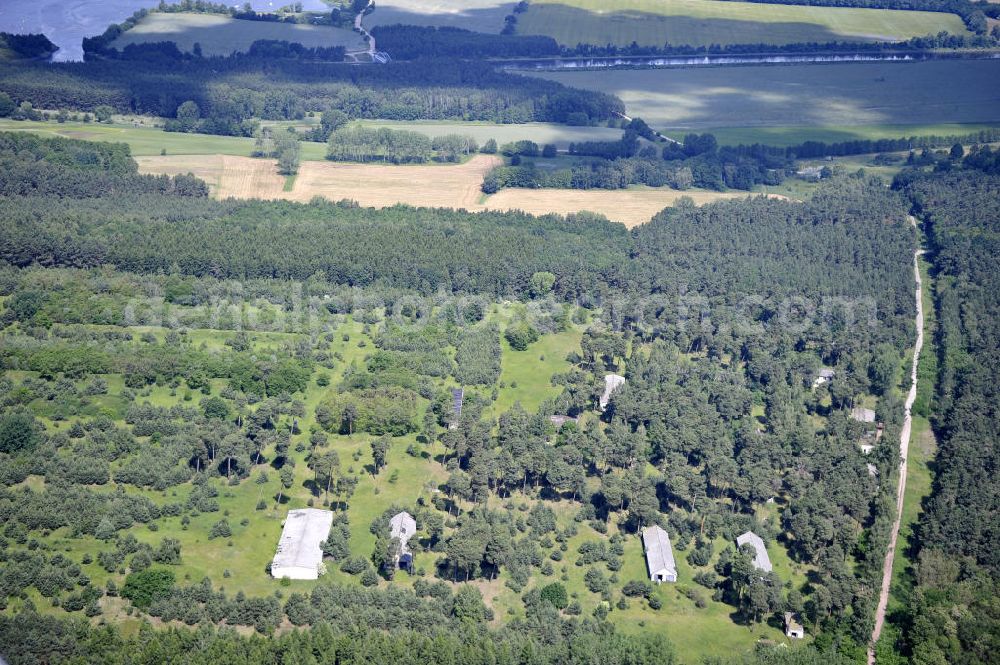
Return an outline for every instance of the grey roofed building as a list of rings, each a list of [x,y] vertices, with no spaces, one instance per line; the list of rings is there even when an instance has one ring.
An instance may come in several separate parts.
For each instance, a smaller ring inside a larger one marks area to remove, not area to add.
[[[677,571],[671,544],[668,534],[658,524],[643,528],[642,535],[648,572],[651,580],[658,583],[666,581],[671,582],[677,582]]]
[[[449,424],[449,429],[456,429],[461,418],[464,399],[464,388],[459,387],[451,389],[453,400],[451,418]]]
[[[570,422],[579,423],[579,417],[573,417],[566,415],[553,415],[548,418],[557,428],[561,428],[565,423]]]
[[[753,565],[759,570],[765,572],[772,572],[772,567],[766,547],[762,539],[752,531],[748,531],[738,536],[736,540],[738,548],[748,544],[754,548],[755,554],[753,561]]]
[[[864,423],[874,423],[875,421],[876,415],[874,410],[858,407],[854,407],[851,412],[850,417],[855,420]]]
[[[605,387],[599,401],[600,409],[602,412],[606,410],[607,406],[614,391],[626,382],[625,378],[616,374],[609,374],[605,376]]]
[[[271,565],[271,575],[278,579],[285,577],[292,579],[317,580],[323,555],[321,544],[328,538],[334,513],[324,510],[308,508],[289,511],[285,521],[274,558]]]
[[[835,377],[835,370],[828,368],[821,368],[818,375],[822,379],[829,380]]]
[[[416,521],[409,513],[404,511],[397,514],[390,521],[390,537],[400,541],[400,553],[403,554],[409,553],[408,541],[416,532]]]

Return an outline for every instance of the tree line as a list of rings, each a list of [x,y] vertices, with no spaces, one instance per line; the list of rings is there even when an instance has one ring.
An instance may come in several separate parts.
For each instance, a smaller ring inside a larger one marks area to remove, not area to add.
[[[625,110],[621,101],[610,95],[569,88],[554,82],[497,71],[488,63],[439,59],[430,63],[391,63],[384,66],[360,68],[349,65],[240,56],[225,58],[132,62],[105,60],[76,63],[0,63],[0,89],[17,103],[28,102],[38,108],[69,108],[92,112],[104,105],[119,113],[149,114],[176,119],[181,106],[190,100],[200,111],[196,131],[252,137],[256,120],[301,120],[306,113],[338,109],[351,118],[406,120],[423,119],[454,119],[517,123],[534,121],[565,122],[574,114],[588,122],[604,121]]]

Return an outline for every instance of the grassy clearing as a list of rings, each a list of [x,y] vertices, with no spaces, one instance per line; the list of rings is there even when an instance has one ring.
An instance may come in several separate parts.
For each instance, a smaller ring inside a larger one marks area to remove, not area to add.
[[[219,511],[195,515],[186,526],[179,518],[159,518],[155,530],[143,525],[130,530],[138,540],[155,545],[168,536],[181,542],[182,563],[171,568],[181,584],[195,584],[207,576],[216,587],[224,586],[230,596],[240,592],[253,596],[305,592],[322,583],[360,584],[358,577],[345,574],[333,562],[319,582],[293,581],[287,589],[265,572],[289,509],[306,507],[312,498],[306,482],[313,477],[305,462],[310,429],[315,425],[315,408],[335,387],[344,371],[374,349],[374,337],[350,317],[332,322],[328,354],[337,359],[333,368],[318,370],[304,393],[294,396],[303,402],[305,415],[298,420],[302,433],[292,436],[290,455],[294,462],[295,482],[278,505],[279,478],[268,462],[275,451],[264,449],[265,461],[238,485],[229,485],[223,477],[209,480],[219,489]],[[658,630],[672,641],[682,662],[696,662],[708,656],[723,657],[746,652],[761,638],[786,642],[776,626],[734,624],[732,607],[709,599],[710,592],[691,582],[696,571],[686,562],[686,552],[677,550],[680,585],[663,584],[655,592],[664,605],[654,612],[643,599],[630,599],[627,610],[615,606],[625,582],[647,578],[641,542],[635,534],[626,534],[623,567],[612,584],[612,607],[609,619],[624,633]],[[369,434],[330,435],[329,447],[338,453],[343,471],[358,476],[358,488],[348,504],[352,556],[368,556],[376,543],[368,525],[390,505],[412,505],[420,498],[428,499],[449,473],[441,463],[442,444],[419,445],[414,434],[393,439],[386,467],[375,477],[366,468],[372,463]],[[493,417],[518,402],[530,411],[559,390],[551,385],[551,375],[568,369],[567,354],[580,348],[581,331],[575,327],[560,333],[544,335],[525,352],[515,352],[503,341],[500,385]],[[560,562],[553,562],[554,574],[548,577],[535,570],[526,590],[561,578],[586,617],[602,602],[599,594],[588,592],[583,578],[589,566],[576,566],[579,546],[587,540],[606,539],[587,522],[574,522],[579,503],[560,500],[550,502],[562,529],[574,523],[578,529]],[[87,554],[96,561],[81,566],[96,585],[105,585],[110,578],[121,584],[123,575],[104,571],[96,562],[97,554],[111,546],[92,537],[70,538],[65,528],[45,536],[46,543],[78,562]],[[520,593],[506,586],[507,577],[503,571],[497,580],[473,580],[496,613],[496,624],[524,613]],[[186,390],[154,385],[140,391],[137,401],[164,407],[196,404],[201,395],[185,400]],[[93,397],[95,405],[121,424],[127,403],[120,396],[126,385],[121,375],[106,375],[110,394]],[[267,353],[298,338],[293,332],[253,332],[249,334],[255,352]],[[187,331],[188,344],[221,349],[234,331],[201,328]],[[193,488],[188,484],[159,491],[128,488],[129,493],[140,494],[159,504],[184,502]],[[124,624],[128,630],[137,630],[138,620],[125,614],[126,604],[116,598],[102,599],[104,613],[100,620]],[[776,543],[769,551],[777,570],[795,585],[801,585],[805,575]],[[489,498],[490,507],[499,508],[509,502],[526,511],[536,500],[530,487],[528,495],[516,492],[509,499]],[[495,305],[486,317],[504,326],[515,316],[520,305]],[[440,553],[417,551],[417,569],[430,578]],[[208,539],[211,525],[225,517],[234,531],[230,539]],[[161,343],[169,331],[162,327],[134,326],[128,329],[137,337],[150,333]],[[708,601],[702,609],[682,593],[682,586],[696,589]],[[63,613],[33,591],[28,597],[44,612]],[[22,483],[36,491],[44,491],[44,479],[33,475]],[[410,587],[416,578],[400,572],[391,585]],[[70,423],[54,423],[41,412],[43,422],[52,430],[66,430]],[[9,371],[4,374],[13,380],[24,380],[31,372]],[[318,372],[330,374],[331,386],[319,386]],[[729,544],[720,539],[715,542],[716,557]],[[211,393],[218,394],[225,381],[214,380]],[[115,492],[112,483],[94,491]],[[612,518],[609,535],[619,530]],[[547,558],[558,545],[543,550]],[[112,326],[86,326],[97,331]],[[263,471],[267,482],[256,482]],[[13,600],[11,610],[23,601]],[[262,499],[265,509],[255,508]],[[414,444],[417,453],[406,452]]]
[[[561,44],[574,47],[577,43],[628,45],[635,42],[641,45],[662,46],[665,42],[674,45],[781,44],[807,42],[854,41],[897,41],[946,30],[954,34],[966,34],[965,26],[958,15],[934,12],[763,4],[747,2],[720,2],[716,0],[611,0],[536,0],[518,22],[518,33],[523,34],[540,34],[552,36]]]
[[[397,24],[431,26],[450,26],[479,32],[498,33],[504,28],[504,17],[512,12],[516,2],[508,0],[381,0],[376,3],[374,12],[364,18],[365,27]]]
[[[858,63],[604,71],[550,72],[536,74],[574,87],[594,89],[617,95],[625,102],[629,115],[638,116],[670,135],[691,130],[702,131],[715,128],[782,128],[785,135],[794,127],[824,127],[846,132],[857,126],[867,128],[891,125],[937,125],[944,122],[1000,124],[1000,91],[994,83],[1000,78],[1000,60],[961,60],[911,63]]]
[[[112,43],[113,48],[121,49],[130,44],[169,41],[175,42],[181,51],[190,52],[197,42],[205,55],[227,55],[239,51],[246,51],[254,41],[263,39],[296,42],[308,47],[326,47],[343,46],[349,50],[367,48],[359,35],[349,30],[328,26],[241,20],[215,14],[179,13],[161,13],[153,12],[132,29],[124,33]]]

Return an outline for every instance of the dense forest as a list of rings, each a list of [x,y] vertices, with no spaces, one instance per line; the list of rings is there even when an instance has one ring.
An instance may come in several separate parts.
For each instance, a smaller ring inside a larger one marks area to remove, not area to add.
[[[227,58],[133,61],[104,60],[81,63],[38,63],[0,64],[0,91],[8,94],[16,103],[28,102],[36,108],[70,108],[92,112],[99,106],[110,106],[115,112],[149,114],[174,119],[187,101],[196,110],[185,131],[230,135],[252,136],[258,120],[302,119],[307,111],[338,109],[350,118],[481,120],[508,123],[539,121],[564,122],[573,114],[587,122],[605,121],[624,111],[624,104],[613,96],[568,88],[553,82],[496,71],[489,63],[448,60],[414,63],[394,63],[374,68],[262,57],[243,56]]]

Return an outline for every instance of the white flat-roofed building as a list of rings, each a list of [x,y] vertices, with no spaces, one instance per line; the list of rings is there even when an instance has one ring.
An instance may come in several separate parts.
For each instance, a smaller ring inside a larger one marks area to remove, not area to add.
[[[744,545],[749,545],[754,548],[755,553],[753,564],[756,569],[765,572],[772,572],[772,567],[766,547],[762,539],[752,531],[748,531],[736,538],[738,548]]]
[[[615,374],[607,374],[605,377],[605,388],[599,400],[600,411],[605,411],[610,401],[612,394],[626,382],[625,377]]]
[[[663,582],[677,582],[677,572],[672,548],[668,534],[659,525],[653,525],[643,529],[642,536],[645,554],[650,580],[658,583]]]
[[[333,512],[325,510],[308,508],[289,511],[285,521],[275,556],[271,565],[271,573],[274,578],[280,579],[286,577],[299,580],[316,580],[319,575],[319,569],[323,555],[321,544],[328,538],[333,519]]]

